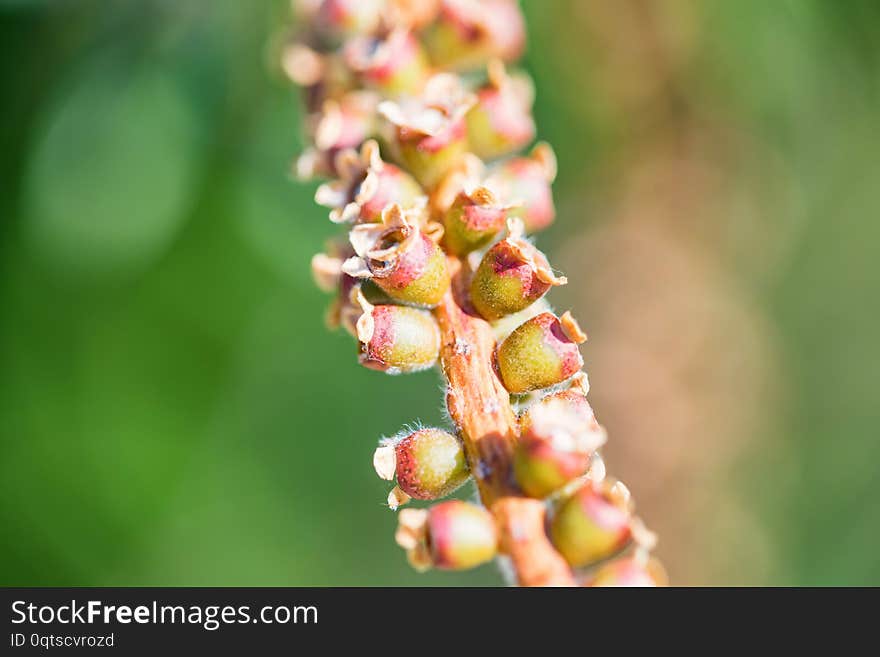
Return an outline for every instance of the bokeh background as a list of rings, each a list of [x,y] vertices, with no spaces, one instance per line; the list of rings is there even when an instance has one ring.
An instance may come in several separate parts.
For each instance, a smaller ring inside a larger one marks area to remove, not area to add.
[[[289,164],[300,148],[298,99],[271,56],[289,17],[285,0],[0,0],[0,585],[428,585],[501,583],[493,566],[468,574],[413,574],[393,543],[394,516],[381,505],[387,491],[369,467],[375,441],[413,419],[439,422],[441,397],[435,375],[388,378],[356,367],[353,344],[323,327],[324,299],[311,284],[308,263],[331,230],[325,214],[312,203],[314,187],[290,181]],[[524,0],[532,39],[525,65],[536,79],[538,131],[557,148],[559,221],[540,242],[573,283],[553,295],[558,307],[572,307],[592,336],[584,350],[598,415],[610,431],[609,468],[629,483],[649,524],[661,533],[660,553],[677,584],[880,585],[880,5],[872,0],[668,0]]]

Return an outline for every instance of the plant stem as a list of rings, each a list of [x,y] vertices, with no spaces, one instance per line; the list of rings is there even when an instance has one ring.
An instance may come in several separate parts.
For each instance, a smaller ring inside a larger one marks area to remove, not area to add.
[[[442,335],[441,364],[448,385],[446,397],[448,411],[464,443],[469,464],[483,504],[495,514],[500,529],[502,550],[510,557],[519,585],[525,586],[574,585],[574,578],[570,569],[548,540],[544,528],[544,503],[522,497],[512,477],[511,466],[517,435],[517,424],[508,393],[500,382],[493,365],[495,338],[488,322],[468,312],[458,300],[466,298],[461,292],[466,272],[457,258],[449,257],[449,265],[454,284],[434,313],[438,321]]]

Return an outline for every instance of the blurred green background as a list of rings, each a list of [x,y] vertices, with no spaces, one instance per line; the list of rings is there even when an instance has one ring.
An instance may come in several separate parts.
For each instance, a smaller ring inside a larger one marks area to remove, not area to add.
[[[324,297],[312,286],[308,261],[332,231],[325,212],[313,204],[314,187],[289,180],[290,161],[301,150],[298,95],[273,64],[273,51],[289,19],[287,2],[224,0],[0,0],[0,527],[0,583],[10,585],[484,585],[502,581],[491,565],[473,573],[415,575],[393,542],[394,516],[382,507],[387,488],[369,467],[376,439],[413,420],[441,422],[439,382],[432,373],[395,379],[358,368],[349,338],[323,328]],[[660,552],[677,584],[880,585],[880,4],[870,0],[688,1],[525,0],[531,43],[525,66],[536,79],[538,132],[557,148],[559,221],[540,242],[574,283],[557,298],[598,328],[585,349],[597,410],[612,436],[608,463],[633,486],[649,524],[661,532]],[[684,374],[668,386],[665,365],[643,354],[667,355],[702,318],[688,358],[713,374],[718,393],[705,405],[702,380]],[[659,277],[670,302],[648,307],[638,293]],[[662,427],[651,418],[675,406],[675,417]],[[636,266],[654,258],[658,269],[639,278]],[[651,403],[639,385],[657,375]]]

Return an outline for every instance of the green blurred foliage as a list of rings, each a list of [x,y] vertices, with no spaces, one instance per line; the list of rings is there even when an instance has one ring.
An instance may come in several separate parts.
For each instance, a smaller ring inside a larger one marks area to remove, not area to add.
[[[281,35],[288,3],[227,0],[73,0],[66,2],[0,1],[0,94],[0,495],[0,583],[24,585],[482,585],[501,581],[492,566],[474,573],[414,575],[393,543],[394,516],[381,507],[387,489],[368,466],[376,439],[413,420],[441,422],[439,383],[431,374],[394,379],[357,368],[349,338],[324,331],[324,297],[312,288],[308,264],[331,230],[312,198],[314,188],[288,180],[289,161],[300,150],[297,96],[271,64],[271,44]],[[707,49],[692,73],[694,85],[785,155],[800,201],[794,222],[798,240],[780,279],[763,282],[763,301],[778,328],[791,391],[785,424],[739,465],[733,479],[760,511],[787,560],[766,584],[880,584],[878,479],[880,408],[880,327],[878,247],[880,243],[880,13],[875,2],[707,2]],[[553,48],[554,31],[570,9],[569,2],[526,2],[533,40],[527,63],[539,88],[536,114],[542,135],[559,148],[561,199],[579,192],[579,171],[591,168],[615,140],[593,114],[595,101],[564,58],[585,56]],[[546,244],[558,244],[563,231],[594,221],[590,216],[564,216]]]

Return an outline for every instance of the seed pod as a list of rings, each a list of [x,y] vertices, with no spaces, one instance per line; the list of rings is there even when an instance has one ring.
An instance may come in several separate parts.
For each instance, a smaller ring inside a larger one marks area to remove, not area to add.
[[[668,585],[668,577],[662,565],[656,558],[641,558],[637,555],[635,556],[618,559],[603,566],[598,570],[588,585],[594,587],[664,587]]]
[[[543,313],[527,321],[511,333],[497,349],[497,365],[501,379],[506,389],[512,393],[522,393],[551,386],[561,382],[573,375],[582,367],[583,361],[577,346],[587,338],[567,311],[560,320],[551,313]]]
[[[527,495],[538,498],[543,498],[561,489],[570,482],[586,473],[590,465],[591,456],[606,440],[606,433],[597,423],[585,421],[578,408],[562,399],[551,399],[534,405],[530,410],[528,422],[520,437],[514,459],[514,473],[518,484]]]
[[[624,548],[632,538],[632,514],[627,490],[621,484],[607,481],[600,482],[588,482],[569,497],[559,504],[550,522],[550,535],[553,543],[569,564],[575,567],[585,566],[612,556]]]
[[[356,324],[356,331],[360,346],[360,362],[366,367],[392,374],[415,372],[430,368],[436,363],[440,348],[440,333],[435,318],[427,311],[404,306],[384,305],[374,306],[368,302],[360,291],[356,289],[355,294],[363,312]]]
[[[429,77],[429,65],[425,54],[419,41],[406,29],[398,28],[383,36],[361,36],[350,41],[345,48],[345,60],[367,85],[389,96],[419,93]]]
[[[520,56],[525,46],[525,23],[516,0],[443,0],[439,17],[425,37],[431,58],[436,67],[459,70],[469,70],[478,68],[491,58],[497,57],[510,62]]]
[[[534,99],[534,89],[530,78],[526,74],[508,75],[501,60],[494,60],[488,65],[489,80],[487,85],[477,91],[477,102],[467,115],[468,134],[471,150],[479,157],[486,160],[495,159],[521,149],[533,140],[535,133],[535,125],[531,113],[531,109]]]
[[[522,311],[544,295],[552,287],[566,284],[567,278],[554,275],[545,256],[530,243],[522,238],[522,221],[510,220],[510,236],[491,247],[484,256],[473,277],[470,288],[471,300],[475,309],[487,320],[492,321]]]
[[[374,453],[374,467],[381,478],[391,481],[396,476],[398,488],[409,497],[424,500],[431,500],[444,497],[460,487],[470,477],[462,444],[457,437],[442,429],[426,428],[410,433],[402,438],[383,441]],[[400,499],[400,495],[395,495],[395,499]]]
[[[298,158],[295,166],[297,175],[300,179],[307,180],[317,176],[333,176],[337,173],[335,169],[336,156],[340,151],[351,148],[357,148],[375,132],[376,125],[375,118],[378,96],[372,92],[354,91],[346,94],[339,99],[329,99],[324,102],[320,112],[310,117],[308,123],[309,133],[316,146],[308,150]]]
[[[315,196],[316,203],[332,208],[330,219],[335,223],[371,223],[381,221],[382,211],[390,205],[397,204],[404,208],[417,207],[425,201],[423,190],[413,177],[394,165],[383,162],[377,141],[369,140],[363,144],[359,152],[349,148],[336,155],[335,166],[338,180],[320,185]]]
[[[405,209],[395,204],[386,209],[379,224],[361,224],[354,227],[350,234],[350,241],[357,255],[343,263],[343,271],[351,276],[371,279],[394,300],[413,305],[432,307],[441,301],[449,286],[450,280],[445,254],[428,232],[420,227],[421,219],[424,212],[423,206]]]
[[[491,172],[484,183],[500,197],[517,202],[515,206],[508,215],[522,219],[527,232],[532,233],[548,227],[555,219],[555,209],[551,185],[556,176],[556,159],[551,147],[545,143],[539,143],[532,151],[529,157],[517,157],[503,162]]]
[[[507,211],[510,207],[499,202],[491,191],[484,187],[478,187],[470,191],[461,190],[444,216],[444,245],[451,254],[461,256],[486,245],[504,228]]]
[[[493,516],[483,508],[463,501],[453,500],[438,504],[428,509],[407,509],[400,512],[398,529],[395,537],[398,544],[406,550],[411,564],[418,570],[425,570],[433,566],[441,569],[464,570],[478,566],[493,559],[497,552],[497,532]]]
[[[465,89],[457,76],[449,74],[438,74],[429,79],[421,95],[415,98],[404,98],[398,102],[384,101],[378,105],[378,112],[387,121],[386,140],[400,163],[425,187],[430,189],[440,182],[446,173],[460,164],[467,151],[467,133],[465,116],[475,101],[475,97]]]

